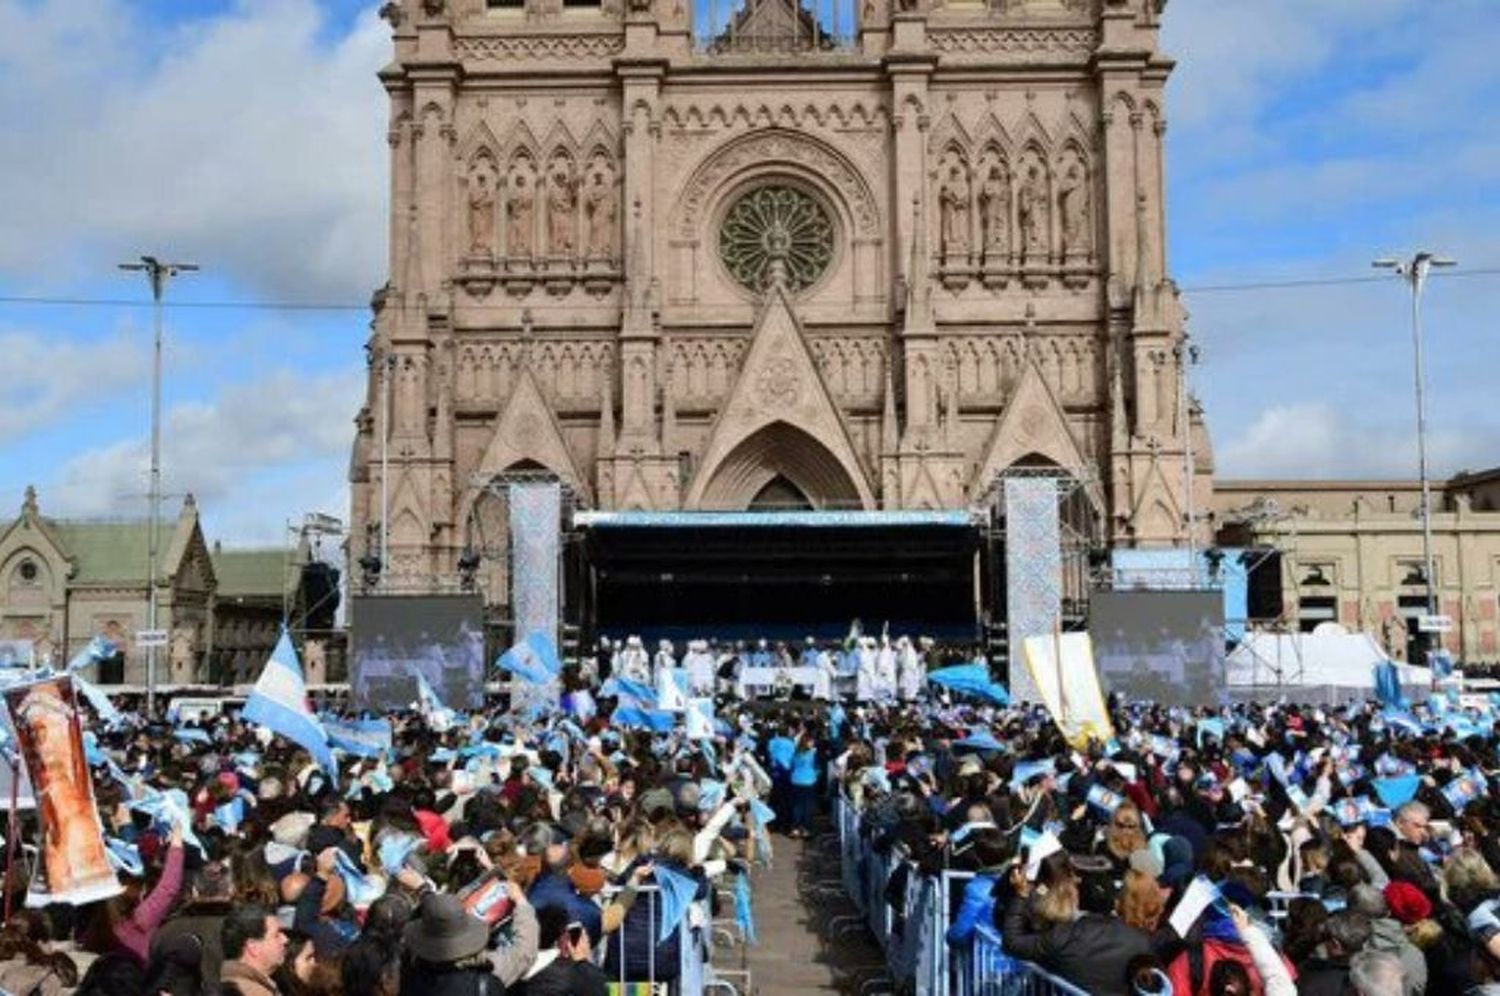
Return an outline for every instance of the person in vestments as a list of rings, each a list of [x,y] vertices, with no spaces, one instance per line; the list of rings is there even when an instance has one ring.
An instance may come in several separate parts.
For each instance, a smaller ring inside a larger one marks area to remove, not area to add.
[[[799,662],[802,667],[816,667],[819,654],[814,637],[808,635],[805,639],[804,646],[801,652]]]
[[[883,635],[876,660],[876,695],[878,700],[886,702],[895,700],[897,689],[897,662],[895,649],[891,646],[888,635]]]
[[[619,675],[628,680],[645,684],[651,684],[650,662],[640,637],[636,635],[627,636],[626,644],[616,668]]]
[[[663,639],[658,642],[658,649],[653,660],[653,676],[659,679],[661,672],[665,670],[669,671],[676,668],[675,649],[670,640]]]
[[[920,656],[908,637],[902,636],[898,642],[898,660],[900,697],[903,702],[913,702],[919,697],[925,678],[925,669]]]
[[[877,696],[878,682],[875,643],[872,638],[865,637],[860,640],[858,655],[858,666],[856,674],[856,699],[862,703],[875,701]]]
[[[683,665],[688,673],[689,686],[694,696],[712,696],[714,691],[715,663],[714,657],[709,652],[707,641],[699,639],[689,642]]]

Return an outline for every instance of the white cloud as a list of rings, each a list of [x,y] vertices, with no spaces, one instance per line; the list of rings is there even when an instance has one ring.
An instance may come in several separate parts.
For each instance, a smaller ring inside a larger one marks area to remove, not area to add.
[[[0,161],[0,271],[19,283],[65,282],[104,271],[116,260],[147,250],[195,260],[207,269],[273,297],[361,299],[382,279],[385,260],[385,98],[374,73],[390,56],[389,32],[370,6],[351,32],[329,43],[319,39],[323,18],[313,0],[243,1],[224,16],[186,21],[172,32],[150,27],[124,0],[78,0],[37,4],[20,0],[0,0],[0,105],[16,109],[7,123],[7,153]]]
[[[280,530],[284,520],[338,495],[352,440],[352,419],[365,384],[361,370],[343,374],[301,377],[284,372],[227,388],[213,402],[178,405],[168,412],[163,431],[163,491],[171,495],[192,492],[203,509],[236,525],[231,534],[236,539]],[[65,463],[45,500],[50,512],[61,515],[141,515],[148,483],[149,451],[147,439],[135,438],[78,454]],[[164,503],[169,509],[179,502],[174,499]]]
[[[1222,478],[1416,478],[1417,449],[1413,425],[1399,420],[1405,409],[1365,412],[1357,424],[1329,403],[1302,402],[1268,407],[1240,433],[1219,449],[1217,475]],[[1442,430],[1429,433],[1428,452],[1434,475],[1443,475],[1459,469],[1487,467],[1494,462],[1500,434],[1493,426],[1467,430]]]
[[[5,373],[3,379],[4,401],[0,406],[0,443],[15,440],[73,414],[80,409],[138,386],[147,374],[148,360],[140,340],[119,333],[97,342],[78,342],[62,334],[0,329],[0,357],[4,357]]]

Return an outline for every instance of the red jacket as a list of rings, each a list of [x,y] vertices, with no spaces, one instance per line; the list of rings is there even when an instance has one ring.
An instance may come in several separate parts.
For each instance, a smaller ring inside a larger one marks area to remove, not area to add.
[[[1168,967],[1167,974],[1172,986],[1172,992],[1178,996],[1207,996],[1209,980],[1214,966],[1220,960],[1236,961],[1244,966],[1250,980],[1254,996],[1261,996],[1264,992],[1264,983],[1254,965],[1248,949],[1240,944],[1211,939],[1201,942],[1202,954],[1201,975],[1196,989],[1192,988],[1192,973],[1190,952],[1184,950]],[[1297,972],[1288,961],[1287,968],[1295,981]]]

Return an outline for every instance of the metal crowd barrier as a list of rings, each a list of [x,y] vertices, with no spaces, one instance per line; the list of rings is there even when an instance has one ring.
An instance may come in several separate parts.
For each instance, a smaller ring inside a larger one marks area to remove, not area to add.
[[[950,948],[947,937],[955,896],[959,896],[973,873],[950,870],[936,876],[924,875],[900,851],[878,855],[864,838],[861,818],[846,795],[839,793],[834,802],[841,860],[841,881],[883,951],[887,973],[897,989],[907,986],[918,996],[1089,996],[1084,991],[1030,963],[1005,956],[998,932],[991,925],[978,925],[972,945]],[[905,887],[899,896],[886,897],[892,877],[901,864],[906,864]]]
[[[636,906],[645,903],[647,928],[644,979],[639,971],[629,971],[629,961],[639,960],[640,951],[625,951],[627,925],[624,921],[617,930],[604,935],[595,962],[605,968],[612,948],[617,950],[617,966],[608,978],[613,992],[619,996],[633,996],[644,986],[644,992],[656,996],[700,996],[712,992],[741,996],[748,993],[748,977],[740,984],[715,971],[709,957],[711,918],[708,903],[702,900],[693,901],[676,930],[678,954],[675,979],[663,980],[662,976],[668,974],[658,963],[658,951],[664,942],[659,939],[661,916],[659,886],[647,885],[637,888]],[[607,903],[619,893],[619,887],[609,886],[602,895]]]

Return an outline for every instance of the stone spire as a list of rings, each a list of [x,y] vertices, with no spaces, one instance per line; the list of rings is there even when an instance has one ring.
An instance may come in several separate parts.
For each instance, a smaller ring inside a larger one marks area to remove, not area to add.
[[[39,507],[37,497],[37,493],[34,485],[28,484],[25,489],[22,507],[21,510],[23,515],[35,515],[39,514]]]

